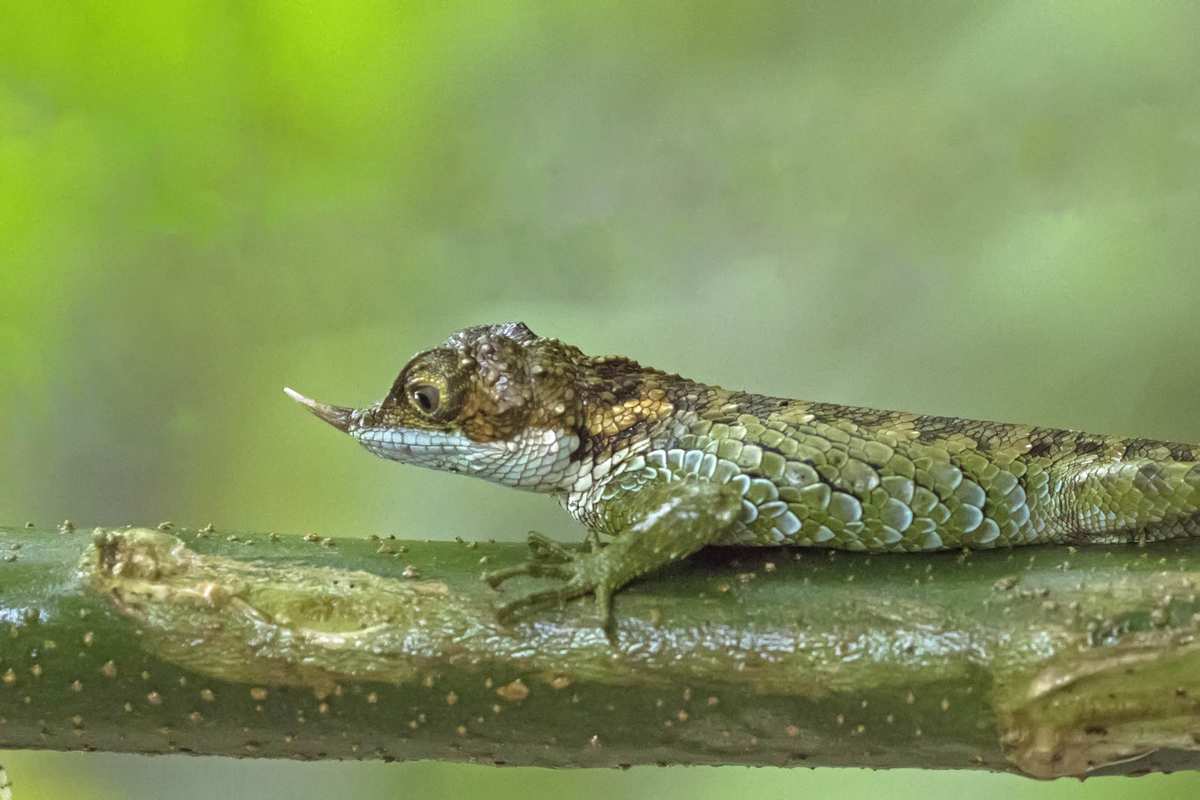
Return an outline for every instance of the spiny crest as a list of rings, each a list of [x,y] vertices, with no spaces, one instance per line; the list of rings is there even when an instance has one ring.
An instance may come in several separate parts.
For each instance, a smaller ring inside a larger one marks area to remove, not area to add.
[[[525,344],[535,341],[539,338],[529,327],[522,322],[506,322],[497,324],[473,326],[455,332],[449,336],[442,347],[457,349],[461,349],[481,340],[508,339],[519,344]]]

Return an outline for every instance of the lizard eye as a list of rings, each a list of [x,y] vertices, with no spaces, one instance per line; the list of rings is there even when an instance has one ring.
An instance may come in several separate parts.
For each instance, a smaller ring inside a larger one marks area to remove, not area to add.
[[[410,392],[413,401],[422,412],[429,414],[436,412],[440,404],[440,393],[438,387],[428,384],[420,384],[413,387]]]

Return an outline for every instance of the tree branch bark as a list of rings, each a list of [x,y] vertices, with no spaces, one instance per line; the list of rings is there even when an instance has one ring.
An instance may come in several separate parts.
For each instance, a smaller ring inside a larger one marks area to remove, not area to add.
[[[0,528],[0,747],[303,758],[443,759],[564,767],[661,763],[1001,769],[1041,777],[1200,768],[1200,542],[1089,548],[1046,547],[971,553],[872,556],[811,550],[712,548],[617,596],[618,642],[607,642],[588,602],[530,615],[506,629],[493,618],[498,595],[479,580],[480,571],[519,562],[528,555],[522,545],[285,537],[139,529],[97,529],[92,533]]]

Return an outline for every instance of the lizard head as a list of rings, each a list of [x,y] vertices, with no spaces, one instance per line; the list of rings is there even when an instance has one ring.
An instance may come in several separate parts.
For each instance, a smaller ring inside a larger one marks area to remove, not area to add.
[[[440,346],[417,354],[403,367],[387,395],[378,403],[361,409],[333,406],[313,400],[285,387],[285,392],[327,423],[348,434],[377,456],[445,471],[474,475],[511,486],[551,492],[567,488],[574,472],[570,456],[581,443],[575,429],[581,417],[574,370],[587,361],[580,351],[555,340],[540,338],[521,322],[467,328],[453,334]]]

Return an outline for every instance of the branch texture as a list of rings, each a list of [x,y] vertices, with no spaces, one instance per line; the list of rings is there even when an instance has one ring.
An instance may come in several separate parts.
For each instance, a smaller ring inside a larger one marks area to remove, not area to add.
[[[479,581],[480,571],[514,564],[527,557],[523,545],[289,537],[133,528],[67,532],[0,527],[0,747],[303,758],[444,759],[565,767],[663,763],[1003,769],[1043,777],[1200,768],[1200,542],[1085,548],[1046,547],[969,553],[870,556],[810,550],[712,548],[617,595],[617,642],[607,641],[588,602],[526,616],[506,628],[495,621],[494,606],[505,598]]]

